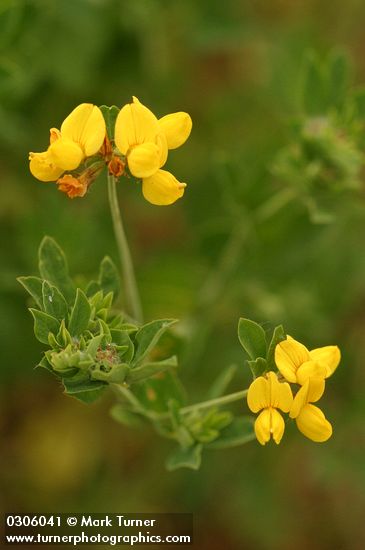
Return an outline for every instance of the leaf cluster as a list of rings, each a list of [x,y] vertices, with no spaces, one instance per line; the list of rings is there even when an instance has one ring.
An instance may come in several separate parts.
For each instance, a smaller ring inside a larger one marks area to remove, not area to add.
[[[172,319],[156,320],[142,326],[136,325],[112,306],[119,294],[120,284],[118,272],[110,257],[106,257],[101,261],[98,279],[89,282],[85,289],[77,288],[69,274],[66,256],[57,243],[51,237],[44,237],[39,249],[39,276],[20,277],[18,280],[31,296],[36,306],[29,308],[34,320],[34,330],[36,338],[48,347],[39,365],[47,369],[61,379],[65,389],[65,393],[73,396],[84,402],[90,402],[98,398],[109,384],[124,384],[128,386],[177,366],[176,356],[161,360],[150,359],[150,354],[164,332],[176,321]]]

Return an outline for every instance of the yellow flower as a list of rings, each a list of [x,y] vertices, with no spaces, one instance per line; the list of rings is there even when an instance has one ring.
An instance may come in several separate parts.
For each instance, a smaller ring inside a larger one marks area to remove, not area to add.
[[[323,378],[309,378],[304,384],[297,393],[293,401],[290,411],[289,416],[295,419],[298,428],[301,433],[313,441],[318,442],[323,442],[328,440],[332,434],[332,427],[321,410],[317,407],[311,404],[318,401],[322,396],[324,391],[325,383]]]
[[[134,176],[142,179],[142,188],[144,197],[153,204],[160,205],[170,205],[183,195],[186,184],[180,182],[170,173],[161,169],[166,162],[168,155],[168,149],[173,149],[178,147],[186,141],[190,134],[192,124],[190,116],[186,113],[181,112],[168,115],[159,120],[156,116],[135,97],[133,97],[133,102],[124,106],[120,111],[117,117],[115,127],[115,143],[121,154],[125,157],[130,173]]]
[[[310,351],[301,343],[288,336],[287,339],[277,344],[275,351],[275,361],[278,368],[283,377],[290,382],[302,385],[311,377],[322,378],[327,378],[332,375],[340,362],[341,356],[339,348],[335,345],[318,348]]]
[[[283,418],[277,409],[279,409],[284,412],[288,412],[291,408],[293,400],[292,392],[288,382],[280,383],[275,373],[271,371],[265,376],[260,376],[253,381],[248,390],[247,401],[250,410],[255,413],[262,411],[257,418],[255,422],[255,434],[260,444],[265,445],[269,440],[272,435],[275,443],[279,444],[283,435],[285,426]]]
[[[104,140],[106,131],[104,118],[99,108],[91,104],[83,103],[74,109],[70,114],[63,122],[60,130],[53,128],[50,131],[50,144],[47,151],[39,153],[29,153],[30,165],[30,171],[35,177],[41,181],[47,182],[56,180],[67,170],[75,170],[86,158],[94,155],[98,152],[102,145]]]

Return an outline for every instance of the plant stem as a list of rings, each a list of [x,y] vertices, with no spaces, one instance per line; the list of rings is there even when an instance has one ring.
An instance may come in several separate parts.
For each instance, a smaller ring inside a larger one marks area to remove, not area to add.
[[[247,395],[248,389],[233,393],[217,398],[201,402],[184,407],[179,410],[179,413],[183,415],[199,410],[212,407],[225,405],[245,398]],[[143,408],[130,390],[122,385],[115,384],[115,388],[118,393],[127,400],[134,410],[134,412],[138,413],[152,420],[158,421],[170,418],[170,413],[156,413]]]
[[[247,396],[248,390],[243,390],[238,392],[233,393],[217,398],[205,401],[184,407],[180,409],[180,414],[187,414],[194,411],[216,406],[219,406],[234,402],[243,399]]]
[[[109,203],[112,217],[114,232],[118,248],[119,255],[122,268],[123,281],[125,294],[127,312],[138,322],[143,323],[143,315],[132,259],[121,216],[116,189],[116,180],[113,175],[108,174],[108,191]]]

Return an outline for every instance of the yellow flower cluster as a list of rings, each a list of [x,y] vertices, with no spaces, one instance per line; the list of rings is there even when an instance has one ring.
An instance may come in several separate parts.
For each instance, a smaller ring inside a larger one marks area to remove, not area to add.
[[[181,183],[170,173],[162,169],[166,162],[169,150],[179,147],[188,139],[193,125],[190,116],[184,112],[178,112],[167,115],[159,119],[134,96],[132,103],[126,105],[119,111],[115,125],[114,142],[107,136],[105,123],[101,110],[95,105],[84,103],[75,108],[62,124],[60,130],[54,128],[50,129],[50,145],[46,151],[39,153],[30,153],[30,171],[39,180],[44,182],[57,181],[60,190],[66,193],[69,197],[84,196],[91,183],[101,170],[103,165],[107,164],[110,172],[117,177],[123,174],[127,167],[131,175],[142,180],[142,192],[147,201],[157,205],[168,205],[173,203],[184,194],[185,183]],[[65,172],[76,170],[89,157],[95,157],[94,165],[91,161],[81,174],[70,174]]]
[[[339,348],[335,346],[326,346],[309,351],[304,345],[289,336],[285,340],[276,345],[275,352],[275,362],[280,374],[287,381],[279,381],[278,375],[272,371],[255,379],[248,390],[247,402],[251,411],[255,413],[261,411],[255,422],[255,433],[258,440],[263,446],[272,438],[278,445],[283,435],[285,426],[283,418],[278,409],[289,414],[290,418],[295,419],[298,429],[307,437],[316,442],[324,442],[332,436],[332,427],[321,410],[313,404],[322,397],[325,387],[325,379],[332,375],[339,363],[341,357]],[[298,384],[300,387],[294,397],[289,383]]]

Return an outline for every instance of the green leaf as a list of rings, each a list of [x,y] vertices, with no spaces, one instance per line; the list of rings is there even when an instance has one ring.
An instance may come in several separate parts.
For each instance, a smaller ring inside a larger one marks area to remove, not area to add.
[[[53,373],[53,371],[52,367],[49,362],[46,356],[43,356],[39,363],[36,366],[36,368],[43,368],[47,370],[52,373]]]
[[[135,335],[136,350],[133,362],[133,366],[139,364],[146,356],[149,352],[155,345],[164,332],[171,326],[177,322],[177,320],[171,319],[164,319],[160,320],[156,320],[142,326]]]
[[[127,374],[129,370],[129,365],[122,363],[113,365],[109,371],[102,370],[102,368],[96,368],[91,371],[91,376],[93,380],[100,380],[104,381],[108,383],[115,383],[120,384],[124,383]]]
[[[184,389],[179,379],[177,378],[174,370],[169,370],[156,377],[150,378],[134,385],[133,387],[133,391],[143,408],[159,412],[164,412],[168,411],[168,404],[171,399],[176,400],[181,407],[185,402],[185,394]]]
[[[100,285],[97,281],[91,280],[93,281],[90,281],[86,288],[85,292],[86,296],[90,298],[96,294],[101,290]]]
[[[302,93],[302,102],[305,113],[311,116],[322,115],[326,113],[327,107],[326,89],[322,67],[316,56],[313,54],[308,55],[304,67],[304,77]]]
[[[128,410],[121,404],[116,404],[111,407],[110,414],[113,419],[122,424],[129,427],[140,427],[143,423],[140,416]]]
[[[195,470],[198,470],[201,464],[201,456],[203,447],[200,443],[196,445],[185,449],[179,449],[172,453],[168,458],[166,462],[166,467],[168,471],[172,471],[181,468],[187,468]]]
[[[78,288],[76,294],[75,302],[71,311],[70,321],[69,322],[68,329],[72,337],[73,336],[78,336],[82,334],[87,328],[90,320],[91,312],[91,307],[89,302],[86,296],[82,290]]]
[[[88,376],[83,373],[79,373],[71,378],[63,378],[62,382],[64,386],[66,394],[72,396],[85,403],[90,403],[94,401],[99,398],[107,386],[103,381],[97,381],[89,380]]]
[[[43,239],[39,248],[39,270],[42,278],[46,279],[58,288],[66,299],[68,303],[71,303],[74,298],[75,292],[73,282],[69,276],[66,256],[55,240],[47,236],[43,238]]]
[[[68,307],[66,302],[63,296],[60,292],[55,286],[51,285],[45,280],[42,285],[43,307],[45,312],[59,320],[67,318],[68,311]]]
[[[254,377],[258,377],[262,375],[267,370],[267,364],[266,360],[260,357],[255,360],[249,361],[247,361],[247,362],[254,376]]]
[[[34,319],[34,332],[37,339],[44,344],[48,344],[48,337],[49,333],[57,334],[60,324],[58,320],[50,315],[44,312],[31,308],[29,309]]]
[[[86,348],[86,353],[92,357],[94,360],[96,355],[96,354],[100,346],[103,335],[98,335],[90,339]]]
[[[61,347],[65,347],[70,344],[72,344],[72,339],[70,334],[65,325],[65,321],[64,318],[61,322],[59,331],[56,338],[59,343],[60,343]]]
[[[111,329],[110,331],[112,342],[113,343],[119,346],[126,346],[126,350],[123,354],[123,361],[130,363],[133,357],[134,353],[134,345],[130,337],[128,332],[125,330],[115,329]]]
[[[217,439],[206,446],[207,449],[222,449],[239,446],[255,439],[254,426],[254,419],[249,416],[241,416],[233,419],[233,421],[225,428],[221,431],[220,435]]]
[[[99,280],[99,284],[105,295],[111,292],[113,293],[114,299],[116,299],[119,293],[120,289],[120,280],[118,271],[114,263],[109,256],[105,256],[102,261],[100,265]]]
[[[159,373],[163,372],[172,368],[176,368],[178,364],[176,355],[162,361],[156,362],[146,363],[139,367],[133,368],[129,373],[126,379],[127,384],[131,384],[149,378]]]
[[[336,107],[340,107],[346,98],[346,92],[349,82],[349,59],[345,52],[341,51],[336,51],[331,56],[329,64],[328,87],[328,99],[329,103]]]
[[[208,393],[207,399],[214,399],[219,397],[224,394],[227,388],[231,382],[237,370],[237,365],[230,365],[222,370],[222,371],[213,383]]]
[[[100,109],[104,117],[108,136],[111,141],[114,140],[114,132],[116,119],[120,110],[117,106],[111,106],[101,105]]]
[[[238,326],[238,337],[241,344],[244,349],[250,357],[250,358],[254,360],[258,357],[266,357],[266,348],[267,348],[265,332],[261,326],[255,322],[251,320],[243,318],[240,318]]]
[[[271,341],[269,345],[267,356],[267,370],[269,371],[277,369],[275,361],[275,349],[277,344],[286,339],[286,335],[284,329],[282,325],[277,325],[274,330]]]
[[[43,281],[39,277],[31,276],[25,277],[18,277],[17,280],[33,298],[39,308],[43,310],[42,286]]]

